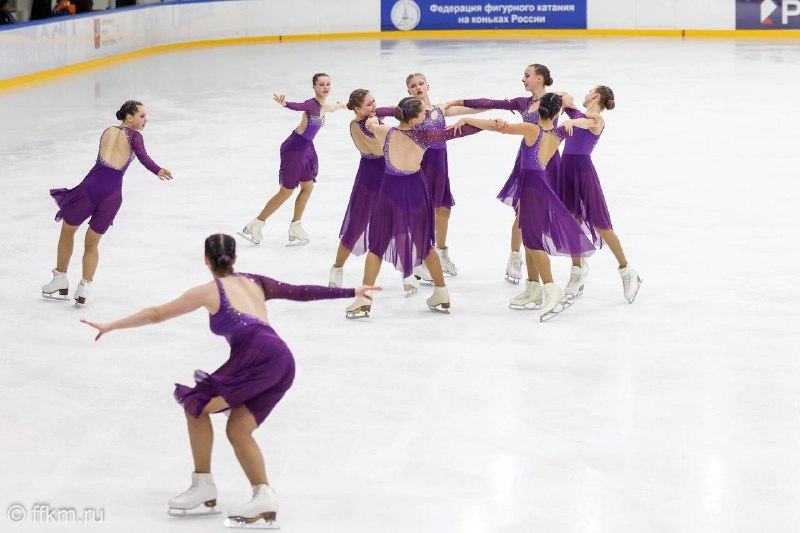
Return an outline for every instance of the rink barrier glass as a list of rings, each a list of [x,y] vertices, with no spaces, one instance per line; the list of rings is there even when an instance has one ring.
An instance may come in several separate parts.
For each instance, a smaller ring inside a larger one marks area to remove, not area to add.
[[[692,38],[767,40],[800,40],[800,30],[692,30],[670,29],[597,29],[571,30],[424,30],[412,32],[367,32],[265,36],[201,40],[159,45],[24,75],[0,80],[0,91],[18,88],[32,84],[37,84],[112,66],[121,63],[157,54],[200,48],[316,40],[354,40],[365,39],[398,40],[517,40],[523,38],[561,38],[568,39],[600,37],[639,37]]]

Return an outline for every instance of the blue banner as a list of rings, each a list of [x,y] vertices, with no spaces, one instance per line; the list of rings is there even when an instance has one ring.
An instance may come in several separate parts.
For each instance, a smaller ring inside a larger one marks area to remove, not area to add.
[[[458,1],[442,0],[381,0],[381,31],[442,30],[473,29],[587,29],[587,0],[521,0],[514,1],[496,0],[462,0]]]
[[[800,29],[800,0],[736,0],[736,29],[762,29],[766,30],[775,29]]]

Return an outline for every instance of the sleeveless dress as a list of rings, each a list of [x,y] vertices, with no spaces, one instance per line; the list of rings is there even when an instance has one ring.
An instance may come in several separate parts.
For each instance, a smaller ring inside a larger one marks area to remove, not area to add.
[[[245,314],[231,307],[220,279],[214,279],[219,292],[220,304],[219,310],[209,318],[211,333],[225,337],[231,347],[228,361],[210,375],[198,369],[193,375],[197,385],[190,387],[176,383],[174,393],[175,398],[190,416],[198,418],[212,398],[220,396],[232,407],[244,404],[260,425],[291,386],[295,376],[295,363],[289,348],[269,324],[252,315]],[[302,301],[354,297],[355,289],[340,289],[317,286],[297,286],[279,282],[268,277],[252,274],[238,273],[233,276],[245,277],[262,288],[266,300],[279,299]]]
[[[384,142],[385,171],[376,204],[367,229],[367,245],[370,252],[390,262],[406,277],[411,275],[414,267],[421,265],[435,244],[434,212],[429,189],[421,168],[411,171],[400,170],[393,165],[389,156],[389,147],[393,135],[404,135],[426,151],[432,145],[473,134],[482,131],[471,126],[462,126],[460,134],[453,130],[401,130],[391,127]]]
[[[301,135],[295,129],[282,144],[280,150],[279,184],[283,187],[289,189],[294,189],[302,182],[312,181],[316,182],[318,171],[318,159],[313,140],[325,122],[322,105],[314,98],[313,98],[300,103],[286,102],[286,107],[291,110],[305,112],[307,119],[307,126]]]
[[[529,112],[531,105],[540,99],[532,97],[519,97],[509,100],[473,99],[463,100],[464,106],[479,109],[502,109],[518,112],[524,122],[538,125],[540,121],[539,109]],[[522,184],[520,164],[522,151],[525,142],[523,138],[511,174],[497,196],[500,201],[507,205],[512,206],[516,211]],[[560,155],[557,151],[548,162],[546,169],[549,183],[554,190],[557,184]],[[553,122],[555,128],[558,124],[557,117]]]
[[[385,157],[361,152],[361,158],[345,214],[339,234],[341,243],[356,256],[362,255],[367,251],[366,230],[376,202],[385,170]],[[362,134],[372,138],[376,137],[365,128],[365,120],[355,121]]]
[[[130,147],[130,155],[127,161],[121,168],[117,168],[102,159],[99,149],[95,165],[78,186],[71,189],[50,189],[50,195],[59,207],[55,217],[56,222],[63,220],[71,226],[78,226],[91,217],[89,227],[98,234],[104,234],[112,224],[114,219],[122,204],[122,186],[123,176],[135,157],[151,172],[157,175],[161,168],[147,154],[141,133],[131,128],[114,126],[124,131]]]
[[[598,175],[591,159],[591,155],[600,137],[586,129],[575,128],[572,135],[565,140],[562,160],[559,170],[559,177],[556,190],[559,197],[569,211],[580,220],[585,232],[590,235],[595,245],[601,248],[604,242],[594,228],[612,229],[612,223]],[[586,118],[585,113],[572,109],[566,109],[565,112],[573,119]]]
[[[594,247],[557,196],[550,185],[547,173],[539,158],[539,153],[544,135],[555,135],[562,141],[566,133],[561,127],[550,131],[540,130],[536,142],[530,147],[523,141],[520,153],[521,190],[518,208],[519,214],[519,225],[525,247],[534,250],[542,250],[551,255],[578,256],[587,257],[595,252]]]

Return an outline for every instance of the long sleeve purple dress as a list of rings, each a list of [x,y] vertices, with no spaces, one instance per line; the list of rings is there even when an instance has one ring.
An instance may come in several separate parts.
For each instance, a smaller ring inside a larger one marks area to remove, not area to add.
[[[316,182],[318,171],[318,159],[313,140],[325,122],[324,108],[315,97],[300,103],[286,102],[286,107],[291,110],[305,112],[307,123],[305,130],[300,134],[295,129],[282,144],[280,150],[279,184],[283,187],[289,189],[295,189],[302,182],[312,181]]]
[[[243,313],[231,307],[220,279],[215,279],[219,293],[220,309],[210,317],[210,328],[212,333],[225,337],[231,347],[228,361],[210,375],[198,369],[193,375],[197,385],[190,387],[176,383],[174,393],[175,398],[190,416],[198,418],[212,398],[221,397],[232,407],[244,404],[260,425],[291,386],[295,375],[294,359],[288,347],[271,326],[254,316]],[[354,297],[355,289],[342,289],[317,286],[297,286],[279,282],[261,275],[238,273],[234,276],[243,276],[262,287],[266,300],[277,299],[305,301]]]
[[[157,175],[161,168],[147,154],[141,133],[131,128],[114,126],[125,132],[130,148],[130,154],[128,160],[121,168],[117,168],[102,159],[99,149],[95,165],[79,185],[71,189],[51,189],[50,194],[58,206],[58,211],[55,216],[56,221],[64,220],[69,225],[78,226],[91,216],[89,227],[98,234],[104,234],[112,224],[114,219],[122,204],[122,183],[124,174],[135,157],[151,172]]]

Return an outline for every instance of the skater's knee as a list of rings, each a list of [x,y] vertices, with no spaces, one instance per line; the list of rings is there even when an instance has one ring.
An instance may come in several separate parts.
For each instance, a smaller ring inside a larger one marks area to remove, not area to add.
[[[288,199],[292,195],[294,191],[293,189],[289,189],[281,186],[279,189],[278,193],[275,195],[283,199]]]
[[[313,191],[314,186],[314,182],[312,181],[307,181],[303,182],[300,182],[300,187],[302,192],[311,192],[312,189]]]

